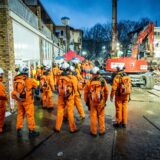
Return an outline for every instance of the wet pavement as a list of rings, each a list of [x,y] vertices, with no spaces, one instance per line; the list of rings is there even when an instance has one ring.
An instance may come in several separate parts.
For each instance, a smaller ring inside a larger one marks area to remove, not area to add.
[[[7,132],[0,136],[0,160],[15,160],[19,159],[32,160],[97,160],[104,160],[108,159],[115,160],[156,160],[160,159],[160,101],[158,96],[149,93],[148,90],[144,90],[136,88],[133,88],[133,93],[131,97],[131,101],[129,102],[128,113],[128,124],[126,129],[119,129],[115,130],[112,126],[114,119],[115,111],[114,104],[108,101],[106,108],[106,134],[103,136],[91,137],[89,129],[89,115],[86,110],[86,119],[82,126],[80,122],[77,118],[78,116],[76,113],[76,121],[77,125],[80,129],[80,131],[74,134],[69,133],[68,127],[68,123],[63,123],[62,131],[58,134],[53,132],[53,127],[55,123],[56,113],[56,109],[53,111],[42,110],[40,105],[36,103],[36,120],[37,128],[41,133],[40,137],[33,139],[28,138],[27,125],[25,121],[23,133],[23,138],[19,139],[16,137],[15,124],[16,119],[16,115],[13,115],[7,118],[6,122],[7,126]],[[56,106],[56,102],[54,105]]]

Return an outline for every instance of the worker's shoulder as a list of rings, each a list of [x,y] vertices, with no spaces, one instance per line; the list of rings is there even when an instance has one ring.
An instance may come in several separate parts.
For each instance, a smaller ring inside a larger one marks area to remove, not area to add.
[[[0,89],[5,88],[5,86],[1,81],[0,84],[0,88],[2,88]]]
[[[71,75],[62,75],[59,77],[59,81],[60,80],[73,81],[73,76]]]
[[[25,81],[27,85],[30,85],[37,82],[34,81],[36,80],[30,77],[27,77],[25,80]]]

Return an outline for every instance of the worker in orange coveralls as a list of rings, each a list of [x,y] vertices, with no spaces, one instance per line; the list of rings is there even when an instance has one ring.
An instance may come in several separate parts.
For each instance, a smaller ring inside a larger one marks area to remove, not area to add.
[[[87,82],[87,83],[84,89],[84,99],[86,103],[87,107],[88,105],[88,109],[90,112],[90,134],[93,136],[97,136],[97,122],[98,120],[99,131],[99,135],[104,135],[105,133],[105,110],[106,102],[108,98],[108,87],[106,82],[99,74],[99,69],[98,67],[94,67],[91,72],[93,74],[93,78]]]
[[[110,93],[110,98],[111,102],[113,102],[113,98],[115,94],[115,98],[116,116],[116,123],[112,125],[116,128],[126,128],[127,122],[127,109],[129,98],[131,91],[131,80],[126,74],[124,71],[125,68],[122,69],[118,68],[117,69],[117,73],[113,80],[111,94]]]
[[[42,93],[41,95],[43,108],[46,109],[44,108],[49,109],[53,109],[53,105],[52,94],[54,89],[54,85],[52,73],[50,73],[50,69],[51,70],[49,67],[45,67],[44,69],[43,76],[41,76],[40,83],[40,89]]]
[[[67,109],[68,120],[69,124],[70,132],[73,133],[77,132],[78,130],[75,123],[74,116],[74,90],[75,90],[72,79],[70,79],[69,75],[68,77],[69,73],[69,64],[65,62],[65,63],[62,64],[63,71],[61,75],[58,80],[57,84],[58,88],[58,106],[57,111],[56,124],[54,130],[56,132],[60,132],[63,120],[65,108]]]
[[[40,80],[41,75],[42,77],[42,72],[40,64],[39,66],[38,64],[36,72],[35,77],[37,80]]]
[[[58,64],[53,64],[53,66],[52,71],[53,75],[54,87],[57,83],[58,77],[60,73],[59,74],[60,71],[57,65]]]
[[[85,78],[84,80],[81,74],[81,65],[80,64],[76,64],[75,67],[76,76],[78,80],[78,86],[80,90],[82,90],[85,84]]]
[[[5,87],[2,82],[3,80],[3,76],[4,72],[2,68],[0,68],[0,134],[4,132],[3,128],[4,130],[4,122],[6,109],[6,105],[7,99],[8,101],[7,94],[5,88]]]
[[[28,67],[26,66],[24,66],[20,68],[20,74],[15,77],[14,79],[12,95],[12,98],[16,100],[18,105],[17,121],[16,126],[17,132],[17,136],[20,137],[22,136],[22,130],[24,118],[25,113],[26,114],[28,123],[29,133],[29,138],[35,137],[39,136],[39,132],[36,131],[35,128],[34,108],[34,104],[33,89],[35,89],[37,88],[37,84],[33,79],[28,77],[29,71]]]
[[[81,67],[82,75],[83,78],[86,78],[86,73],[85,68],[86,62],[85,59],[82,63]]]
[[[77,109],[80,116],[82,122],[85,118],[85,114],[81,99],[81,95],[79,89],[78,82],[78,78],[76,76],[75,68],[72,66],[70,66],[70,73],[69,77],[72,79],[75,91],[74,89],[74,93],[75,93],[74,99],[74,103]]]

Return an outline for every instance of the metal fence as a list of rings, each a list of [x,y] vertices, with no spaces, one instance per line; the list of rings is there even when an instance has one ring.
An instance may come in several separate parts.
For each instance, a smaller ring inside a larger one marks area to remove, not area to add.
[[[20,17],[22,18],[35,28],[38,29],[38,19],[36,15],[34,14],[33,13],[24,3],[19,0],[8,0],[8,5],[10,10],[11,10]]]

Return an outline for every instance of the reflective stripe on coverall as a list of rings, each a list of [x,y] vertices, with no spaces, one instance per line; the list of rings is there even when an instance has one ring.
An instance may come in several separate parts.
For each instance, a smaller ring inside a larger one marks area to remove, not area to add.
[[[0,79],[0,133],[4,132],[3,131],[4,120],[5,118],[6,104],[7,100],[8,100],[6,92],[5,87],[2,83]]]
[[[116,121],[119,125],[121,123],[123,124],[127,124],[127,109],[128,105],[129,95],[118,95],[117,91],[119,84],[120,79],[118,75],[117,74],[113,80],[112,88],[110,98],[111,96],[112,100],[115,94],[115,100],[116,116]]]
[[[101,99],[100,103],[97,103],[97,104],[91,100],[90,93],[90,87],[91,81],[92,80],[88,81],[84,89],[84,98],[85,102],[89,104],[90,112],[90,129],[92,134],[96,135],[97,133],[97,120],[98,122],[99,131],[102,135],[105,131],[105,104],[108,98],[108,87],[105,81],[104,90],[104,96],[102,100]]]
[[[26,114],[28,122],[28,126],[29,130],[33,130],[35,129],[35,125],[34,110],[34,99],[32,91],[33,87],[35,90],[37,87],[37,83],[31,78],[26,77],[28,76],[23,75],[19,75],[14,78],[14,81],[19,78],[21,79],[25,79],[26,91],[26,99],[24,101],[20,101],[17,97],[16,95],[16,91],[12,91],[12,98],[16,100],[18,105],[18,109],[17,120],[16,129],[20,129],[22,128],[25,114]]]
[[[67,98],[69,99],[65,100],[63,99],[65,98],[59,95],[58,96],[58,104],[57,111],[56,124],[55,129],[59,131],[61,130],[61,126],[62,126],[63,119],[65,108],[67,109],[68,120],[69,122],[70,131],[73,132],[76,130],[77,130],[74,118],[74,93],[73,93]],[[74,85],[73,86],[73,90],[75,90]],[[61,77],[64,78],[62,77],[64,76],[60,76],[59,80]],[[71,79],[72,85],[73,83]]]

